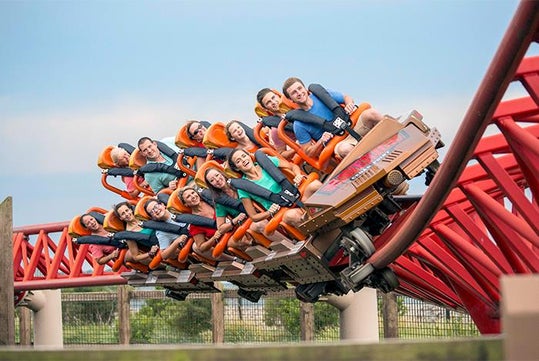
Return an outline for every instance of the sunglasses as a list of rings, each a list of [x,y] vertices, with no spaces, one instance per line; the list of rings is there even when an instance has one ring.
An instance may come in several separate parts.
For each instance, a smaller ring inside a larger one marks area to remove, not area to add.
[[[194,132],[189,135],[189,137],[192,141],[194,138],[194,137],[198,136],[202,130],[203,125],[201,124],[199,124],[197,128],[196,128]]]

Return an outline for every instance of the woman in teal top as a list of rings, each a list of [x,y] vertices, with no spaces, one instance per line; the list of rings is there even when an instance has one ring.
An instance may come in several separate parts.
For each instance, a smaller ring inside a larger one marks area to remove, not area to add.
[[[242,202],[238,202],[240,190],[236,190],[228,181],[229,179],[222,169],[216,166],[207,168],[204,174],[204,181],[206,185],[212,192],[213,198],[215,202],[216,219],[218,226],[230,220],[230,231],[237,225],[241,225],[248,217],[247,213]],[[264,228],[268,223],[267,219],[252,223],[249,229],[258,233],[263,233]],[[276,234],[267,237],[269,241],[275,241],[282,240],[282,236]],[[252,243],[248,236],[246,236],[242,243]],[[228,198],[226,203],[221,201]]]
[[[260,186],[269,190],[274,193],[280,193],[282,190],[281,186],[259,164],[254,162],[252,156],[244,150],[237,148],[230,153],[228,157],[228,163],[231,169],[243,175],[243,179],[247,179]],[[280,209],[280,206],[266,199],[243,190],[238,190],[238,195],[242,202],[250,218],[255,222],[272,218],[276,212]],[[283,170],[286,170],[294,174],[293,183],[300,184],[306,177],[298,166],[281,158],[269,156],[269,158],[275,166]],[[283,222],[293,226],[297,226],[301,223],[305,213],[303,209],[299,208],[290,208],[283,214]],[[318,181],[313,181],[307,187],[302,198],[307,198],[317,190],[322,184]],[[258,212],[255,207],[253,201],[259,203],[265,211]]]
[[[129,251],[127,252],[125,260],[137,262],[148,265],[159,250],[159,245],[155,237],[149,237],[155,240],[154,244],[148,247],[140,244],[133,240],[126,240]],[[132,205],[127,202],[122,202],[114,206],[114,212],[119,219],[124,222],[126,231],[138,232],[152,236],[155,232],[155,231],[141,226],[139,221],[135,218]]]

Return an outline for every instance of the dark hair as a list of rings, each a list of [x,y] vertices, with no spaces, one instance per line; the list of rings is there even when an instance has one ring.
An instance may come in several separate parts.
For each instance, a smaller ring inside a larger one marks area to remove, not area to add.
[[[185,205],[185,200],[184,202],[183,194],[188,190],[192,190],[196,193],[198,194],[198,193],[194,187],[188,186],[186,186],[180,189],[179,189],[178,193],[178,197],[181,202],[181,203]]]
[[[289,100],[290,98],[290,97],[287,91],[288,88],[295,83],[298,82],[304,86],[305,86],[302,80],[296,77],[291,77],[287,79],[286,79],[283,85],[283,93]]]
[[[134,206],[130,203],[126,201],[125,201],[117,204],[113,205],[113,211],[115,215],[119,218],[120,218],[120,214],[118,213],[118,209],[123,206],[125,206],[134,211]]]
[[[158,203],[163,203],[162,201],[157,198],[148,198],[150,199],[146,200],[143,206],[145,211],[149,214],[148,210],[147,208],[150,203],[154,201]]]
[[[194,135],[190,132],[190,127],[191,129],[192,124],[196,123],[203,124],[199,121],[195,120],[188,120],[186,124],[186,132],[189,138],[189,139],[193,140]]]
[[[83,219],[85,216],[89,216],[93,217],[92,215],[88,213],[85,213],[81,215],[79,219],[79,222],[84,229],[87,229],[87,226],[84,224]]]
[[[227,158],[227,162],[231,170],[235,172],[242,173],[241,170],[238,169],[236,165],[232,160],[233,155],[238,152],[240,151],[246,153],[244,154],[251,155],[245,149],[241,148],[235,148],[228,154]]]
[[[235,140],[231,134],[230,131],[230,127],[233,123],[237,123],[239,125],[243,128],[242,124],[237,120],[230,120],[225,126],[225,133],[229,141],[235,141]]]
[[[257,93],[256,98],[257,102],[264,108],[265,108],[264,104],[262,103],[263,99],[268,93],[273,92],[271,89],[267,88],[263,88]]]
[[[145,136],[146,137],[142,137],[138,140],[137,145],[140,151],[140,145],[146,141],[154,142],[152,141],[154,140],[150,138]]]
[[[229,178],[228,177],[223,170],[216,167],[209,167],[205,170],[204,175],[204,180],[208,189],[212,191],[212,194],[214,199],[214,201],[216,196],[223,193],[222,189],[217,188],[210,183],[207,178],[207,174],[208,174],[210,170],[214,170],[218,172],[223,175],[227,180]]]

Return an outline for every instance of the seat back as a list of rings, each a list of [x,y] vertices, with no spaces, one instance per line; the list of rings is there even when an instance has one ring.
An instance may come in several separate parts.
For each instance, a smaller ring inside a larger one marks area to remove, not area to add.
[[[179,214],[191,213],[191,209],[183,204],[178,197],[180,189],[179,187],[178,189],[174,190],[168,199],[167,205],[167,209],[171,212],[176,214],[181,213]]]
[[[125,229],[125,225],[123,221],[119,219],[119,218],[114,211],[115,210],[109,210],[105,215],[103,226],[107,231],[111,232],[115,232],[124,231]]]
[[[203,143],[206,148],[212,149],[225,147],[234,148],[238,145],[236,142],[231,142],[228,138],[226,134],[226,125],[221,122],[217,122],[208,127],[204,136]]]
[[[84,236],[88,236],[92,233],[81,224],[81,215],[76,215],[78,216],[73,217],[69,224],[68,229],[68,233],[71,237],[76,238]]]
[[[136,218],[143,221],[152,219],[148,213],[147,213],[144,207],[146,203],[147,202],[151,199],[156,199],[157,201],[157,198],[153,196],[144,196],[136,204],[134,213]]]
[[[209,160],[211,161],[206,161],[197,171],[194,178],[195,184],[200,187],[203,188],[208,188],[208,187],[205,181],[205,172],[210,168],[216,168],[224,171],[224,170],[223,166],[216,161],[214,160]]]
[[[111,151],[116,147],[112,146],[106,146],[101,152],[98,157],[97,162],[98,167],[102,168],[103,169],[107,169],[114,168],[115,166],[111,156]]]

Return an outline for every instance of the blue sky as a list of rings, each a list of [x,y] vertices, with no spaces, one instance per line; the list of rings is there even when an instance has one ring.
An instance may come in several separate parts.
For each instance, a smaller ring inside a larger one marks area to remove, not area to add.
[[[249,124],[257,122],[253,109],[256,92],[263,87],[279,88],[288,76],[298,76],[308,83],[315,82],[350,95],[357,101],[367,101],[384,113],[398,116],[414,108],[422,112],[427,123],[440,129],[449,145],[474,95],[518,5],[518,1],[406,1],[217,1],[0,1],[0,134],[3,144],[0,160],[3,170],[0,174],[0,203],[8,196],[13,197],[14,226],[65,221],[93,206],[108,208],[121,199],[102,188],[96,158],[105,146],[122,142],[134,144],[143,135],[158,139],[174,135],[187,119],[215,121],[242,120]]]

